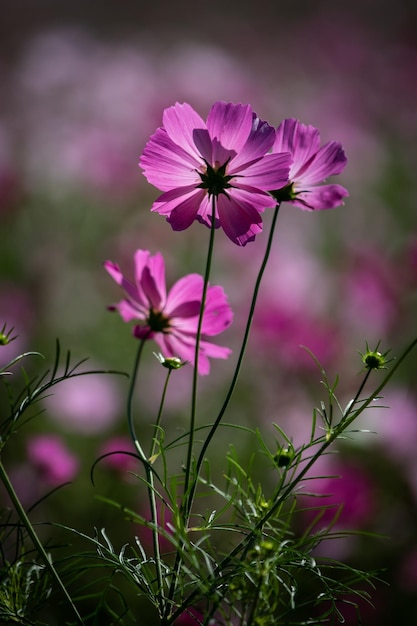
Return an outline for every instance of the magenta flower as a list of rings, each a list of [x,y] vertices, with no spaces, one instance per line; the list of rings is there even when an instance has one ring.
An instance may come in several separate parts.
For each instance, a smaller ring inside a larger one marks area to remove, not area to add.
[[[77,457],[71,452],[67,448],[63,440],[58,435],[53,435],[45,434],[32,437],[28,442],[27,447],[27,453],[29,460],[38,471],[41,477],[48,485],[55,486],[68,482],[74,479],[79,469],[79,462]]]
[[[167,220],[174,230],[185,230],[195,219],[210,227],[212,214],[212,199],[215,198],[215,227],[222,227],[227,236],[236,244],[243,246],[262,231],[261,211],[270,206],[269,190],[278,189],[287,184],[291,160],[289,154],[266,154],[272,146],[275,138],[275,131],[270,125],[258,118],[249,105],[218,102],[211,107],[206,124],[188,103],[176,104],[163,112],[163,127],[158,128],[147,144],[141,157],[140,164],[148,181],[164,192],[154,203],[152,210],[167,216]]]
[[[177,357],[194,364],[197,330],[203,291],[203,278],[196,274],[190,274],[177,281],[168,293],[166,292],[164,260],[160,252],[152,256],[149,251],[137,250],[134,257],[135,269],[135,279],[134,284],[125,278],[117,265],[109,261],[104,264],[105,268],[112,277],[126,291],[126,298],[108,308],[118,311],[124,321],[138,320],[142,322],[134,327],[134,335],[141,339],[154,339],[165,357]],[[199,374],[208,374],[210,369],[208,357],[219,358],[227,358],[231,352],[228,348],[222,347],[207,341],[207,337],[218,335],[229,326],[232,320],[232,313],[223,289],[219,286],[208,286],[199,348],[198,369]]]
[[[324,180],[329,176],[341,173],[347,163],[347,159],[340,143],[336,142],[328,142],[320,148],[320,131],[312,126],[307,126],[294,119],[290,118],[284,120],[277,129],[276,136],[272,150],[277,153],[289,152],[293,160],[289,174],[290,183],[282,188],[276,187],[272,194],[279,202],[286,201],[306,210],[316,210],[332,208],[343,204],[343,198],[349,195],[347,190],[341,186],[336,184],[323,185]]]

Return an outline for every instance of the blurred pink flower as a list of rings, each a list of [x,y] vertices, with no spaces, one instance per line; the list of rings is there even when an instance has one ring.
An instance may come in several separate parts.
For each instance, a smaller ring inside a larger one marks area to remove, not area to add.
[[[288,118],[283,121],[277,129],[276,136],[273,146],[273,153],[289,152],[293,160],[289,174],[290,183],[283,188],[275,187],[274,196],[278,201],[286,201],[305,210],[316,210],[333,208],[342,204],[344,199],[348,194],[346,189],[336,184],[324,185],[322,184],[328,176],[339,174],[346,167],[347,159],[339,142],[328,142],[320,148],[320,132],[312,126],[307,126],[292,118]]]
[[[271,204],[270,196],[266,192],[271,189],[278,189],[287,183],[290,159],[288,154],[266,154],[272,146],[275,136],[274,129],[256,116],[249,105],[216,102],[209,112],[206,124],[190,105],[177,103],[163,112],[163,127],[158,128],[147,144],[141,157],[140,164],[148,181],[164,192],[154,203],[152,210],[166,216],[174,230],[185,230],[196,219],[210,227],[212,214],[211,199],[215,196],[216,202],[215,218],[217,227],[222,227],[228,237],[235,243],[242,246],[253,239],[262,229],[262,219],[260,213]]]
[[[139,320],[143,323],[134,326],[134,335],[141,339],[154,339],[160,348],[164,357],[178,357],[184,361],[194,363],[196,338],[203,288],[203,278],[196,274],[190,274],[177,281],[168,293],[166,292],[164,259],[160,253],[152,256],[149,251],[137,250],[134,257],[135,269],[135,283],[131,282],[124,277],[117,265],[109,261],[105,262],[105,268],[111,276],[126,292],[126,298],[108,308],[118,311],[124,321]],[[233,316],[224,291],[220,286],[208,286],[203,320],[198,363],[199,374],[208,374],[210,369],[208,357],[225,359],[230,355],[230,350],[207,341],[208,337],[218,335],[230,325]]]
[[[115,381],[109,375],[101,374],[87,374],[70,378],[62,381],[53,388],[50,396],[46,397],[43,401],[49,416],[53,421],[68,430],[88,435],[97,434],[110,428],[119,418],[122,404],[122,399]]]
[[[100,464],[123,474],[124,474],[137,468],[137,460],[130,455],[135,454],[136,450],[132,442],[128,437],[122,436],[115,436],[108,440],[100,447],[99,456],[106,455],[101,461]]]
[[[77,474],[79,466],[78,458],[71,452],[67,448],[63,440],[58,435],[38,435],[32,437],[27,444],[27,453],[28,459],[38,472],[42,480],[51,486],[57,486],[66,482],[73,480]]]
[[[315,494],[314,498],[304,496],[303,500],[312,510],[305,510],[306,516],[311,520],[318,515],[318,509],[322,507],[326,509],[318,524],[323,527],[331,523],[340,507],[343,507],[336,523],[336,528],[357,529],[363,527],[372,520],[377,507],[374,485],[369,475],[362,468],[343,461],[327,463],[326,476],[311,478],[307,485],[308,491]]]
[[[394,261],[390,263],[383,251],[371,249],[367,245],[362,248],[350,253],[350,265],[347,270],[344,287],[346,292],[343,301],[342,315],[348,322],[362,332],[366,331],[368,340],[371,339],[368,332],[371,330],[376,340],[395,327],[400,315],[401,294],[406,290],[406,269],[402,272]]]
[[[309,349],[325,368],[329,365],[340,349],[340,340],[336,327],[327,320],[323,320],[310,315],[306,311],[290,312],[275,305],[262,308],[257,313],[254,324],[254,331],[259,339],[259,346],[271,353],[281,365],[285,366],[288,370],[298,372],[308,370],[316,370],[317,365],[308,351]]]

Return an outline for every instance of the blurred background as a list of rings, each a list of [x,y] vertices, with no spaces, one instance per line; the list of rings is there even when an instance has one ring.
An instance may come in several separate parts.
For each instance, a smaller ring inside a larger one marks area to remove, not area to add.
[[[320,1],[195,3],[188,0],[144,2],[2,0],[0,31],[0,222],[0,325],[13,326],[18,339],[0,349],[0,366],[27,349],[45,354],[45,362],[31,358],[25,367],[34,372],[53,364],[56,337],[76,361],[89,356],[86,368],[130,371],[136,347],[128,326],[105,308],[122,296],[101,265],[109,258],[129,274],[133,252],[139,247],[164,253],[169,284],[190,271],[203,273],[208,230],[196,223],[185,233],[174,233],[162,217],[149,211],[159,192],[147,184],[136,163],[150,135],[161,123],[163,108],[187,100],[204,117],[215,100],[250,103],[259,116],[276,127],[285,116],[319,127],[323,141],[341,141],[350,162],[338,181],[351,193],[344,207],[311,215],[288,205],[281,209],[271,260],[262,287],[245,365],[227,420],[271,432],[277,422],[298,445],[309,437],[313,409],[324,396],[318,369],[301,344],[313,351],[332,379],[339,373],[338,395],[344,406],[360,385],[361,359],[366,343],[397,356],[416,333],[417,239],[415,199],[417,191],[417,5],[411,0],[337,3]],[[350,437],[324,471],[342,478],[316,486],[346,505],[339,523],[384,536],[371,541],[351,537],[335,554],[360,567],[385,570],[374,597],[376,609],[364,612],[363,624],[417,623],[417,421],[416,356],[411,357],[390,383],[378,408],[367,411],[358,427],[375,432]],[[43,412],[22,429],[5,451],[8,468],[27,507],[64,481],[73,481],[33,509],[36,519],[65,520],[92,535],[94,526],[110,524],[122,534],[125,521],[97,501],[96,495],[117,496],[140,509],[136,485],[126,474],[126,463],[100,463],[95,486],[90,483],[90,467],[103,451],[129,449],[124,418],[126,379],[100,375],[62,384],[41,406]],[[218,341],[235,349],[231,361],[213,363],[211,376],[201,381],[201,423],[218,408],[229,383],[271,217],[265,213],[265,233],[240,250],[218,231],[211,283],[224,286],[235,314],[233,326]],[[144,440],[150,441],[164,376],[149,347],[139,381],[137,409]],[[165,426],[170,437],[187,427],[191,370],[183,368],[168,393]],[[79,506],[73,520],[73,496]]]

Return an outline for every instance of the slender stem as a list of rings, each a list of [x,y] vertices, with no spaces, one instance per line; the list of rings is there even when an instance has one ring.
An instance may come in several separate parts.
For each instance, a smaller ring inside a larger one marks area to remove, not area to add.
[[[353,401],[339,423],[322,444],[317,452],[295,478],[287,486],[281,495],[267,512],[250,532],[218,565],[212,573],[211,576],[214,581],[213,585],[219,585],[218,577],[238,554],[242,553],[240,558],[242,561],[249,549],[252,542],[257,534],[278,508],[290,494],[317,460],[326,450],[336,438],[340,436],[352,423],[379,395],[382,390],[408,355],[417,345],[417,338],[415,338],[396,361],[394,365],[384,378],[380,384],[361,405],[358,409],[354,410],[354,403],[358,401],[360,392],[364,387],[370,375],[370,370],[368,370]],[[186,601],[192,603],[194,597],[198,595],[198,590],[192,592]],[[178,616],[179,612],[174,612],[171,617],[172,619],[166,624],[171,624]]]
[[[187,525],[188,519],[192,504],[194,489],[192,489],[191,497],[187,496],[190,484],[191,470],[194,442],[197,402],[198,361],[199,357],[200,345],[206,298],[210,274],[214,246],[215,224],[216,200],[216,196],[212,195],[212,209],[210,235],[203,286],[202,297],[198,323],[195,350],[195,360],[193,376],[190,424],[188,446],[184,490],[185,503],[184,516],[184,526]]]
[[[260,286],[270,254],[277,220],[280,207],[280,203],[278,203],[274,211],[267,243],[264,255],[255,284],[247,322],[241,347],[236,366],[229,389],[226,395],[224,402],[216,419],[203,443],[196,465],[193,482],[190,486],[190,490],[188,500],[187,510],[190,511],[197,486],[199,473],[208,447],[216,432],[228,406],[236,385],[242,364],[248,341],[253,318]],[[180,560],[179,554],[177,552],[177,560],[173,570],[178,571]],[[172,589],[175,588],[175,579],[171,586],[170,598],[172,599],[173,595]],[[172,622],[168,621],[167,624]]]
[[[196,465],[195,477],[190,495],[190,500],[193,498],[197,485],[199,473],[208,447],[225,413],[230,401],[236,385],[242,364],[248,341],[260,286],[269,258],[279,211],[280,204],[276,204],[267,243],[264,255],[255,284],[254,290],[243,339],[236,366],[230,386],[221,409],[206,438],[203,443]]]
[[[135,446],[139,456],[143,462],[146,468],[148,464],[146,456],[140,444],[136,434],[133,418],[132,406],[135,387],[141,357],[147,337],[144,337],[139,344],[134,363],[133,369],[130,381],[127,399],[127,417],[129,432],[132,440]]]
[[[212,195],[212,206],[210,236],[204,278],[201,304],[197,329],[192,388],[190,425],[189,432],[183,496],[180,512],[182,519],[183,529],[187,527],[195,491],[196,477],[193,481],[190,488],[196,419],[197,405],[198,361],[199,357],[201,334],[203,322],[206,298],[211,268],[214,245],[216,205],[216,196]],[[181,553],[181,543],[177,549],[168,597],[171,602],[173,601],[178,580],[178,576],[182,560]],[[166,606],[167,612],[169,607],[169,602]],[[169,619],[165,614],[164,619]]]
[[[158,516],[155,492],[153,470],[137,438],[133,418],[132,406],[134,393],[139,367],[141,357],[145,343],[148,337],[146,335],[140,342],[136,355],[129,387],[127,402],[127,415],[129,431],[133,442],[145,468],[147,483],[149,501],[152,523],[152,528],[153,546],[156,570],[157,584],[161,601],[161,614],[165,607],[163,580],[161,563],[158,528]],[[161,415],[161,408],[158,417]]]
[[[168,385],[172,371],[172,369],[168,369],[168,371],[165,382],[162,394],[159,408],[157,417],[154,428],[154,432],[152,442],[149,458],[149,462],[153,464],[153,458],[155,454],[158,439],[157,437],[158,433],[164,406]]]
[[[5,469],[0,460],[0,477],[13,503],[21,521],[44,563],[46,568],[53,579],[61,590],[70,606],[76,618],[77,622],[80,626],[84,626],[84,622],[72,600],[67,590],[58,573],[45,550],[17,495]]]

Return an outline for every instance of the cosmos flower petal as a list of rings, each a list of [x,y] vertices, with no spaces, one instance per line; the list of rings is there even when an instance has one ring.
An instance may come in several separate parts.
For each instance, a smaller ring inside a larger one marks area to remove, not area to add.
[[[136,295],[137,301],[141,302],[145,310],[151,307],[159,308],[165,300],[165,289],[164,266],[163,258],[159,255],[159,258],[151,258],[149,251],[137,250],[134,256],[134,268]],[[152,272],[153,266],[155,269],[155,279],[154,277]],[[135,300],[135,296],[131,295],[132,300]],[[156,284],[155,280],[159,282]]]
[[[284,186],[288,183],[288,179],[289,171],[292,160],[289,153],[281,153],[277,154],[270,154],[263,157],[245,169],[244,184],[248,186],[252,186],[265,191],[273,189],[278,189]],[[239,186],[239,179],[237,179],[237,186]]]
[[[171,210],[167,219],[174,231],[180,231],[189,227],[196,218],[202,198],[204,195],[204,190],[198,190],[197,192],[190,194],[187,198],[183,199]]]
[[[186,187],[174,188],[160,195],[154,203],[151,209],[152,212],[156,212],[160,214],[169,216],[172,210],[174,209],[184,201],[189,198],[194,197],[197,205],[199,200],[199,199],[205,195],[203,190],[196,189],[195,185]]]
[[[320,146],[320,134],[318,130],[312,126],[307,126],[292,117],[284,120],[277,129],[276,136],[273,146],[273,152],[289,152],[294,160],[290,172],[290,178],[293,180],[311,157],[315,155]]]
[[[347,190],[342,186],[335,184],[328,185],[322,185],[313,187],[297,194],[296,199],[291,203],[305,210],[320,210],[333,208],[343,204],[343,199],[349,195]]]
[[[196,130],[206,130],[206,124],[196,111],[187,103],[178,103],[164,110],[163,117],[163,125],[166,130],[168,135],[173,142],[179,146],[186,152],[193,156],[199,162],[201,157],[199,152],[196,147],[194,134]]]
[[[141,340],[153,339],[161,349],[165,357],[178,357],[185,361],[194,362],[199,318],[202,304],[203,278],[197,274],[191,274],[178,280],[166,296],[164,259],[160,253],[152,256],[148,250],[137,250],[134,257],[136,288],[122,274],[117,265],[108,261],[106,265],[106,269],[119,286],[129,289],[126,299],[108,308],[118,311],[124,321],[128,322],[134,320],[138,321],[133,330],[134,336]],[[230,352],[227,348],[213,347],[206,337],[219,334],[231,324],[232,314],[225,293],[221,287],[208,285],[202,325],[201,345],[199,349],[198,372],[206,375],[211,367],[207,356],[226,358]]]
[[[280,201],[286,201],[303,209],[314,210],[329,209],[343,204],[343,198],[348,195],[347,190],[338,185],[321,185],[327,177],[341,173],[346,165],[347,159],[340,143],[332,141],[320,147],[320,135],[318,130],[312,126],[307,126],[292,118],[283,121],[277,129],[276,137],[273,147],[273,152],[289,151],[293,159],[289,174],[289,184],[284,188],[271,189],[272,195]]]
[[[199,183],[199,178],[196,170],[202,166],[203,160],[187,152],[180,146],[173,142],[168,135],[165,129],[160,128],[156,131],[147,144],[140,159],[139,164],[144,171],[144,175],[150,183],[163,191],[167,191],[175,187],[184,187],[191,184],[195,185]]]
[[[178,280],[172,287],[169,293],[165,309],[166,313],[170,316],[178,315],[177,311],[178,307],[188,302],[201,301],[203,286],[203,277],[197,274],[190,274]],[[199,315],[199,309],[193,315]]]
[[[232,241],[238,245],[243,246],[254,239],[262,230],[262,219],[259,213],[254,206],[246,201],[241,194],[235,194],[232,196],[221,195],[218,199],[218,206],[219,220],[225,233]]]
[[[233,315],[231,308],[228,304],[226,294],[221,286],[209,286],[207,293],[206,303],[202,328],[202,334],[210,336],[217,335],[227,328],[232,323]]]
[[[265,155],[273,145],[275,137],[275,129],[266,122],[261,120],[253,113],[252,125],[252,129],[246,142],[242,148],[233,159],[231,163],[231,171],[237,172],[247,164]]]
[[[207,120],[207,128],[212,139],[216,141],[216,152],[212,154],[213,161],[213,165],[216,161],[223,162],[224,154],[228,157],[231,151],[238,153],[246,143],[252,130],[253,113],[251,107],[247,105],[220,102],[216,102],[211,108]]]
[[[164,259],[161,253],[157,253],[154,255],[149,255],[147,264],[153,283],[153,288],[156,292],[153,301],[155,306],[160,307],[164,307],[166,300],[166,298],[165,264]],[[136,258],[137,258],[135,253],[135,266],[137,263]]]
[[[141,306],[136,303],[134,304],[125,299],[118,303],[110,306],[108,310],[117,310],[122,318],[124,322],[129,322],[135,319],[146,319],[147,309]]]
[[[322,147],[317,153],[303,176],[303,183],[310,184],[321,183],[329,176],[339,174],[344,168],[347,162],[347,159],[340,143],[334,142],[329,142]]]
[[[110,261],[106,261],[103,265],[106,270],[109,274],[115,281],[119,285],[125,290],[128,295],[132,300],[137,302],[140,306],[146,306],[146,300],[143,296],[142,292],[138,292],[137,287],[131,282],[124,277],[120,270],[118,265]]]

